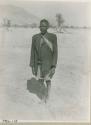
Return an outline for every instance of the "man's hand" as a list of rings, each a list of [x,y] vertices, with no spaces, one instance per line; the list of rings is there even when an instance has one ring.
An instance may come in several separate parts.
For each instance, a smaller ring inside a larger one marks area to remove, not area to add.
[[[52,77],[54,75],[55,71],[55,67],[53,67],[50,72],[50,77]]]
[[[51,73],[54,74],[55,73],[55,69],[54,66],[51,70]]]
[[[35,71],[33,66],[32,68],[32,72],[34,76],[35,75]]]

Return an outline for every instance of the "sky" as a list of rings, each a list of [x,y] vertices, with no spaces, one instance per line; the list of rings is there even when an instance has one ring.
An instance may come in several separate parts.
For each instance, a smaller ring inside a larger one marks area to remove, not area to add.
[[[22,7],[23,8],[30,13],[40,18],[41,19],[45,18],[51,21],[51,22],[55,22],[56,18],[56,16],[54,16],[58,13],[61,13],[65,21],[65,24],[69,25],[84,26],[91,26],[91,17],[90,15],[91,3],[83,2],[59,2],[55,1],[53,2],[46,1],[44,2],[40,1],[42,2],[36,1],[32,2],[28,1],[25,2],[21,1],[22,2],[16,1],[18,2],[4,3],[5,4],[9,4],[14,5],[18,7]]]

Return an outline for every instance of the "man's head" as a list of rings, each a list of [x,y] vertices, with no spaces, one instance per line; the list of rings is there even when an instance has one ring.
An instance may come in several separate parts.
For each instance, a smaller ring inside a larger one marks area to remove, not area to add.
[[[47,32],[47,30],[49,27],[49,22],[45,19],[44,19],[40,21],[40,30],[43,35]]]

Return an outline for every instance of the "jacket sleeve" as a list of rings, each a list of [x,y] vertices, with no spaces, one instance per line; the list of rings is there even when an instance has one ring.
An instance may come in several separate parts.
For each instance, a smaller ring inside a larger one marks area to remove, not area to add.
[[[30,63],[29,66],[32,67],[34,66],[35,55],[35,51],[34,42],[34,37],[32,37],[32,40],[31,51]]]
[[[53,45],[53,60],[52,67],[56,67],[58,55],[58,49],[57,42],[57,38],[55,34]]]

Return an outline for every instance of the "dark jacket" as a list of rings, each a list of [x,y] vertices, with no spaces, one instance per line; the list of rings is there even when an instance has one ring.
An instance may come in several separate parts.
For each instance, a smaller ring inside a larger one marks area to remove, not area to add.
[[[37,34],[32,37],[32,41],[31,52],[30,65],[32,68],[33,66],[36,74],[37,76],[38,64],[40,64],[41,68],[41,76],[43,77],[49,72],[52,67],[56,67],[57,61],[57,54],[58,56],[57,51],[58,51],[57,48],[57,38],[55,34],[49,33],[47,32],[45,36],[52,44],[53,48],[53,51],[51,51],[51,49],[46,45],[48,44],[44,43],[43,44],[40,48],[41,34],[42,33]]]

